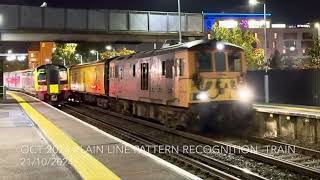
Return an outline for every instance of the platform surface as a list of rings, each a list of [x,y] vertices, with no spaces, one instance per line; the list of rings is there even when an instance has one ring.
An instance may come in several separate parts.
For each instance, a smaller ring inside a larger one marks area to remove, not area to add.
[[[309,106],[288,105],[283,104],[254,104],[253,107],[256,112],[262,112],[286,115],[291,116],[298,116],[303,117],[316,119],[320,119],[320,109],[319,107]]]
[[[124,142],[85,123],[76,118],[66,114],[61,111],[56,109],[25,94],[13,92],[22,98],[33,108],[47,119],[55,126],[66,134],[72,141],[76,142],[79,146],[113,173],[122,179],[166,179],[170,180],[189,179],[197,179],[197,177],[152,155],[145,153],[139,153],[133,149],[133,147]],[[46,177],[45,179],[81,179],[81,173],[79,174],[73,164],[63,166],[49,167],[39,167],[36,169],[32,167],[21,168],[18,158],[24,154],[15,150],[24,144],[33,145],[52,146],[52,144],[41,128],[39,129],[34,125],[38,123],[33,123],[21,109],[19,104],[9,97],[9,103],[0,105],[7,108],[0,108],[1,147],[0,148],[1,156],[6,158],[0,161],[1,168],[0,173],[0,177],[11,177],[15,175],[17,179],[43,179],[42,177]],[[44,156],[36,153],[30,156]],[[47,156],[52,156],[52,154],[44,154]],[[33,177],[32,172],[37,175]],[[78,164],[85,165],[85,162]],[[124,154],[123,149],[127,150]],[[9,119],[7,113],[7,112],[9,112]],[[59,156],[63,159],[62,155]]]
[[[25,114],[18,103],[9,96],[7,102],[0,104],[0,179],[20,180],[29,179],[64,179],[69,180],[80,179],[80,177],[75,173],[72,170],[68,165],[55,165],[54,163],[62,160],[63,159],[50,150],[50,145],[46,139],[32,121]]]

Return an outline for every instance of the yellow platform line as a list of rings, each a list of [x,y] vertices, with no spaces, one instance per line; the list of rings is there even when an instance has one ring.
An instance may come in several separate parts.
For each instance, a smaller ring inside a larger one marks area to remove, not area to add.
[[[100,162],[82,148],[65,133],[56,126],[45,117],[36,110],[28,103],[21,97],[12,92],[8,92],[8,94],[18,101],[20,105],[31,119],[34,121],[45,135],[54,146],[75,169],[80,175],[83,179],[90,180],[98,180],[102,179],[111,180],[116,180],[121,179],[106,167]]]

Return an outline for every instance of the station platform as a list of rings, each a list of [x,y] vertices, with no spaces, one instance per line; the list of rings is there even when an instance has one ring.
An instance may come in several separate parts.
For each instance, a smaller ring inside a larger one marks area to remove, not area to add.
[[[0,153],[1,157],[0,164],[0,179],[89,179],[166,179],[170,180],[189,179],[201,179],[192,174],[155,156],[144,151],[94,127],[45,103],[25,94],[11,91],[7,95],[7,101],[0,104]],[[124,148],[126,152],[118,150]]]
[[[314,119],[320,119],[320,109],[319,107],[311,106],[301,106],[297,105],[277,104],[253,104],[253,107],[256,112],[261,112],[268,113],[273,114],[271,113],[278,114],[292,116],[302,117]]]

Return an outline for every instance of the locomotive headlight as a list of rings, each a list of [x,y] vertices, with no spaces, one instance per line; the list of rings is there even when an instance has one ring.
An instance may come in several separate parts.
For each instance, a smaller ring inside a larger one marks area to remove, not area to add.
[[[238,96],[240,99],[240,101],[244,102],[248,102],[252,100],[254,97],[253,91],[249,88],[247,87],[243,87],[239,89],[238,92]]]
[[[208,92],[199,92],[201,93],[197,94],[196,98],[199,100],[204,101],[205,101],[209,100],[209,97]]]

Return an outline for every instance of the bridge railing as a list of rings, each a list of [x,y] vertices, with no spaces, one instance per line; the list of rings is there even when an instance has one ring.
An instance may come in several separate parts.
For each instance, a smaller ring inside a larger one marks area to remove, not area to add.
[[[8,5],[0,5],[0,30],[35,30],[72,32],[77,31],[85,32],[87,31],[112,33],[113,32],[138,32],[161,33],[169,33],[178,31],[178,14],[174,12],[138,11],[122,10],[111,10],[101,9],[97,10],[91,9],[80,9],[46,8],[28,6]],[[185,33],[203,33],[203,18],[201,13],[182,13],[182,31]]]

